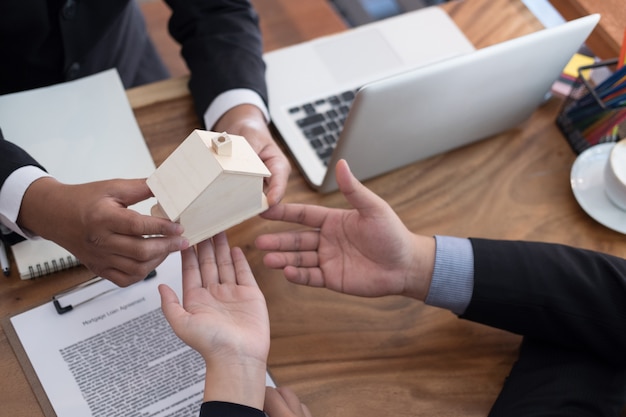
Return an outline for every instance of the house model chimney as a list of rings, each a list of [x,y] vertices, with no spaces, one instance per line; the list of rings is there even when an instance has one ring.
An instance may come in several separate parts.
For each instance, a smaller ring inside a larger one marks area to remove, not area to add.
[[[212,138],[212,147],[215,153],[222,156],[232,156],[232,142],[230,136],[226,132],[222,132],[220,135]]]

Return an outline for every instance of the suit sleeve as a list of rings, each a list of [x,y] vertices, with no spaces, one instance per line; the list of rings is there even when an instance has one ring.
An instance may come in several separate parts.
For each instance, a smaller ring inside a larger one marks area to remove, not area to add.
[[[206,402],[201,405],[200,417],[222,417],[226,416],[231,417],[267,417],[263,411],[243,405],[225,402],[215,401],[209,401],[211,402]]]
[[[6,179],[16,170],[24,166],[33,165],[38,167],[44,169],[39,163],[24,150],[9,141],[5,140],[1,130],[0,131],[0,188],[1,190]]]
[[[172,10],[172,16],[169,23],[169,29],[172,36],[182,47],[182,54],[191,72],[189,87],[194,98],[196,111],[201,121],[210,103],[220,94],[231,89],[242,88],[253,90],[259,94],[267,105],[267,91],[265,81],[265,64],[262,57],[263,49],[257,14],[248,0],[166,0]]]
[[[562,245],[532,242],[500,241],[472,239],[474,255],[474,287],[471,301],[462,318],[558,344],[567,348],[589,351],[620,366],[626,365],[626,266],[626,260],[618,257]]]

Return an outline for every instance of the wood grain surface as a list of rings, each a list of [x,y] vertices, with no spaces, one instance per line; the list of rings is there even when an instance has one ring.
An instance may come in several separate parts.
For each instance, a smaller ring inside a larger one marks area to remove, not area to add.
[[[596,55],[603,59],[615,58],[618,57],[621,46],[624,41],[624,36],[626,28],[626,6],[622,0],[550,0],[550,2],[561,15],[567,20],[571,20],[594,13],[599,13],[601,17],[599,24],[589,37],[587,44]]]
[[[400,297],[360,298],[288,284],[280,273],[263,268],[262,254],[252,244],[258,234],[292,227],[254,217],[229,231],[230,243],[243,247],[265,295],[270,313],[272,341],[269,364],[278,385],[291,386],[316,416],[431,416],[486,416],[516,356],[521,337],[456,318],[452,313]],[[562,102],[553,98],[516,129],[465,147],[414,164],[365,183],[388,202],[410,228],[417,233],[560,242],[626,257],[626,237],[595,222],[577,205],[570,188],[569,172],[575,157],[553,122]],[[174,79],[128,91],[128,95],[155,162],[159,165],[194,128],[200,127],[183,79]],[[323,0],[253,0],[261,16],[267,50],[345,29],[343,24]],[[519,0],[468,0],[451,2],[443,6],[478,48],[538,30],[542,27]],[[53,293],[86,280],[91,274],[81,268],[31,281],[20,281],[15,273],[0,284],[0,315],[4,317],[49,300]],[[0,416],[43,416],[40,408],[4,333],[0,333]],[[311,190],[294,167],[285,200],[345,208],[346,203],[340,194],[320,195]]]

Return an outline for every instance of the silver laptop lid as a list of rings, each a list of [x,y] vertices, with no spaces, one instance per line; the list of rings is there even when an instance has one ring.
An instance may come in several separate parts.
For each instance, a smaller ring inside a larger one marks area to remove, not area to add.
[[[431,7],[379,21],[340,33],[267,53],[265,59],[267,66],[267,80],[270,100],[269,109],[273,122],[308,181],[317,188],[321,185],[327,170],[290,115],[288,109],[322,97],[326,97],[362,86],[371,82],[449,57],[474,51],[473,46],[446,13],[438,7]]]
[[[551,87],[571,57],[580,47],[599,20],[599,15],[591,15],[550,29],[546,29],[461,56],[442,61],[367,85],[357,95],[330,163],[331,168],[341,157],[348,161],[355,176],[362,181],[419,160],[468,144],[512,128],[529,117],[544,100]],[[320,191],[326,192],[335,190],[334,169],[329,169]]]

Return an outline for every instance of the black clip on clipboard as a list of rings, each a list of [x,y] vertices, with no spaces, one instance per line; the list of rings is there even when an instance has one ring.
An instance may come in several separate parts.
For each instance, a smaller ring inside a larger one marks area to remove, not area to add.
[[[122,288],[116,286],[99,291],[88,297],[77,302],[65,305],[66,306],[61,305],[61,298],[62,298],[79,291],[84,290],[106,280],[101,277],[97,276],[83,283],[57,294],[52,297],[53,304],[58,314],[64,314],[83,304],[111,292]],[[157,273],[156,270],[152,270],[144,279],[145,280],[155,277]]]

